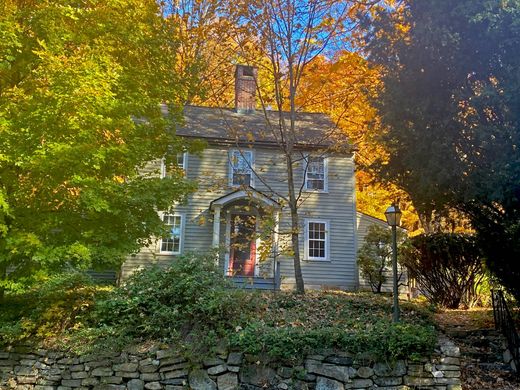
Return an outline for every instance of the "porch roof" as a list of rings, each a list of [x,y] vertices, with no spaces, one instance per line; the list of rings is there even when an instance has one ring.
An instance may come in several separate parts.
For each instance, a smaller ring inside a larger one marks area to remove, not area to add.
[[[259,203],[262,203],[268,206],[277,208],[281,208],[281,206],[278,202],[267,195],[251,187],[238,189],[214,200],[210,203],[210,210],[214,210],[217,206],[223,207],[237,200],[243,199],[248,200],[253,200]]]

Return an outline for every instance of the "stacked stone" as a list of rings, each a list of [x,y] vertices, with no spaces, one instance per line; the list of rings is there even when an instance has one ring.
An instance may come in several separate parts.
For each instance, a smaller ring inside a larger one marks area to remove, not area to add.
[[[160,350],[153,353],[141,354],[115,353],[76,357],[66,357],[63,353],[43,350],[30,354],[21,354],[17,352],[6,352],[0,353],[0,388],[4,389],[37,390],[85,390],[90,389],[103,390],[107,389],[120,390],[157,390],[161,389],[174,390],[185,388],[189,364],[184,358],[177,356],[170,350]]]
[[[306,373],[315,375],[316,390],[372,389],[397,390],[427,389],[438,390],[461,390],[460,371],[460,350],[449,339],[442,339],[435,357],[431,359],[425,359],[421,362],[399,361],[392,364],[378,363],[368,365],[356,364],[349,355],[317,355],[309,356],[305,362]]]
[[[510,366],[513,372],[518,373],[520,369],[520,367],[517,367],[515,360],[509,348],[507,341],[504,339],[502,343],[503,355],[503,359],[504,363]],[[518,347],[517,356],[520,356],[520,347]]]
[[[460,351],[449,339],[441,338],[435,357],[420,362],[400,361],[393,364],[361,362],[349,354],[335,351],[324,351],[319,355],[307,356],[302,366],[288,367],[266,358],[222,350],[214,357],[203,360],[201,365],[194,366],[172,349],[153,349],[140,353],[101,354],[90,356],[71,357],[59,352],[41,350],[31,353],[16,351],[0,352],[0,389],[41,390],[127,390],[178,390],[182,389],[205,390],[231,390],[238,389],[251,390],[270,389],[327,390],[364,389],[401,390],[421,389],[444,390],[460,390]]]

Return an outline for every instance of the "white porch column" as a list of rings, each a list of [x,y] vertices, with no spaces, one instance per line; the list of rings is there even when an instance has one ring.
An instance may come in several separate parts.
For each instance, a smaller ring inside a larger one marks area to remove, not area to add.
[[[212,245],[213,248],[218,248],[220,243],[220,222],[221,206],[219,205],[215,205],[214,208],[213,232]]]
[[[277,259],[279,255],[279,233],[280,225],[279,227],[280,221],[280,210],[276,210],[274,217],[274,221],[273,246],[274,268],[274,277],[275,289],[280,289],[281,279],[281,273],[279,265],[279,261]]]
[[[277,210],[274,215],[274,223],[273,242],[273,249],[275,257],[279,256],[278,255],[278,242],[279,228],[280,216],[280,212],[281,211]]]

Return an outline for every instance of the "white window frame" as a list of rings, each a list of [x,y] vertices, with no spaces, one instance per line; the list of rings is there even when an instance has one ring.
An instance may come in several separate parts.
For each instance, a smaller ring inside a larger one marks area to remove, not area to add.
[[[165,255],[180,255],[183,250],[184,238],[185,216],[184,214],[175,212],[161,212],[160,215],[161,220],[164,221],[164,216],[167,215],[175,217],[180,217],[180,223],[179,232],[180,230],[179,239],[179,251],[163,251],[162,248],[163,237],[159,238],[158,243],[158,253]]]
[[[304,259],[312,261],[330,261],[330,221],[328,220],[310,218],[304,220]],[[309,223],[320,223],[325,225],[325,257],[319,257],[309,256],[309,247],[310,249],[309,240]]]
[[[187,175],[188,161],[188,152],[181,152],[183,153],[178,153],[177,156],[182,154],[183,158],[183,162],[182,165],[178,165],[184,172],[185,177]],[[161,164],[160,177],[163,178],[167,177],[166,161],[165,157],[161,159]]]
[[[250,149],[244,150],[238,149],[230,149],[228,155],[229,164],[228,162],[229,172],[229,187],[239,187],[242,185],[233,184],[233,176],[234,172],[233,161],[233,153],[238,152],[241,156],[247,154],[245,153],[250,153],[251,157],[250,170],[251,170],[250,177],[250,181],[249,186],[254,188],[255,176],[254,172],[255,160],[255,155],[254,150]]]
[[[318,156],[310,154],[304,155],[303,173],[304,177],[304,181],[303,192],[313,192],[328,193],[328,156],[318,155]],[[324,169],[324,189],[315,189],[306,187],[308,184],[307,180],[309,157],[317,157],[323,159]]]

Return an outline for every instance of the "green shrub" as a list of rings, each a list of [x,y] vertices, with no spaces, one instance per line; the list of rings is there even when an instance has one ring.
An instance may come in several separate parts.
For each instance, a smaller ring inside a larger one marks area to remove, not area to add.
[[[389,324],[384,324],[380,323],[367,333],[369,340],[363,339],[363,342],[357,344],[360,349],[366,348],[376,356],[388,361],[392,361],[398,359],[406,359],[417,360],[432,353],[436,340],[436,334],[433,326],[426,326],[407,323]]]
[[[294,362],[305,355],[316,352],[323,348],[336,348],[356,353],[368,353],[376,359],[390,360],[429,353],[434,340],[433,331],[429,324],[429,314],[412,304],[403,305],[403,324],[393,325],[389,322],[391,312],[389,298],[369,294],[352,294],[341,292],[309,292],[303,296],[284,292],[253,292],[232,288],[211,254],[201,255],[189,254],[177,259],[167,269],[153,268],[136,273],[122,287],[102,290],[81,274],[66,275],[51,280],[29,293],[10,297],[9,303],[2,305],[0,312],[0,339],[3,343],[24,340],[59,339],[55,346],[81,353],[112,349],[119,350],[138,341],[171,342],[193,362],[213,353],[224,344],[251,354],[266,354],[277,359]]]
[[[436,335],[433,326],[416,325],[412,324],[381,322],[362,330],[353,331],[344,328],[332,327],[309,329],[298,327],[274,328],[266,326],[258,321],[250,324],[232,337],[232,346],[245,352],[256,355],[265,354],[275,359],[296,363],[304,356],[311,353],[317,352],[321,349],[335,348],[355,354],[370,356],[373,361],[394,361],[398,359],[417,359],[424,356],[428,356],[433,350],[436,340]]]
[[[78,272],[57,275],[52,277],[38,287],[21,294],[8,294],[0,305],[0,343],[4,345],[11,344],[21,341],[35,341],[55,338],[64,334],[64,332],[82,327],[85,317],[94,305],[96,296],[100,294],[100,289],[94,284],[88,275]]]
[[[385,272],[389,270],[391,266],[392,256],[392,230],[388,228],[384,228],[377,225],[373,225],[368,228],[367,234],[365,237],[364,242],[359,251],[357,260],[361,274],[368,283],[374,293],[381,293],[383,284],[387,282],[387,278]],[[406,239],[405,233],[400,228],[397,232],[398,247],[402,246]]]
[[[178,258],[166,269],[157,267],[140,271],[135,274],[122,286],[105,299],[99,302],[92,318],[97,325],[121,327],[128,334],[136,338],[190,341],[201,337],[211,341],[215,341],[233,327],[248,310],[244,308],[252,297],[240,290],[231,289],[231,285],[215,262],[214,254],[200,255],[188,254]]]

